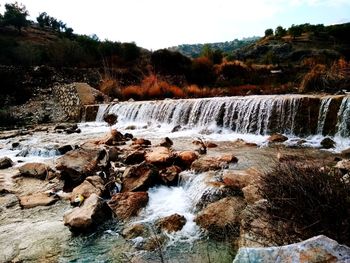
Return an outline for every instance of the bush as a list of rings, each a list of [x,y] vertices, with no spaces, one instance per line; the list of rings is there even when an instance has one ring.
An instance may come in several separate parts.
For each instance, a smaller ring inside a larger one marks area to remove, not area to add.
[[[262,176],[259,191],[263,198],[267,199],[268,203],[267,213],[278,222],[282,222],[283,227],[278,228],[276,223],[273,230],[275,235],[278,239],[276,243],[293,242],[306,239],[316,235],[322,234],[334,239],[341,243],[350,244],[350,184],[343,179],[342,174],[338,171],[325,168],[313,163],[309,164],[293,162],[280,163],[271,171]]]

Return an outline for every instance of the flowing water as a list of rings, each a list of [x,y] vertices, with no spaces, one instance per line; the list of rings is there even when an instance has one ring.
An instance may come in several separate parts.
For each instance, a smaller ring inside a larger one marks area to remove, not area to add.
[[[229,169],[245,169],[253,166],[263,170],[276,156],[276,148],[265,147],[268,135],[273,132],[285,133],[290,139],[283,144],[290,146],[297,145],[302,137],[305,141],[303,145],[311,148],[283,150],[307,158],[311,156],[322,159],[330,156],[330,152],[314,150],[325,136],[330,136],[337,142],[337,148],[331,151],[339,151],[350,146],[350,97],[338,96],[317,97],[313,96],[295,95],[291,96],[253,96],[247,97],[152,101],[140,102],[123,102],[112,105],[101,105],[97,115],[96,122],[80,123],[81,134],[62,134],[41,132],[10,139],[0,140],[0,157],[9,156],[14,160],[17,168],[22,162],[38,161],[52,164],[59,155],[57,147],[65,144],[78,145],[87,140],[100,138],[111,128],[102,121],[104,113],[117,113],[119,122],[114,126],[122,132],[132,132],[134,136],[151,139],[154,145],[167,136],[174,139],[174,150],[193,150],[195,146],[190,143],[193,139],[199,137],[209,141],[215,141],[220,147],[208,150],[210,155],[219,155],[225,153],[234,153],[239,159],[238,165]],[[149,189],[149,202],[139,215],[127,224],[141,223],[152,227],[156,219],[177,213],[184,216],[187,220],[183,229],[175,234],[166,234],[166,243],[159,248],[161,252],[157,251],[152,253],[140,249],[140,244],[146,241],[141,237],[128,241],[121,237],[121,233],[126,224],[111,220],[100,226],[99,230],[90,235],[74,236],[63,226],[62,217],[64,212],[70,208],[68,203],[61,201],[50,207],[22,210],[16,205],[5,208],[1,205],[4,198],[12,198],[10,194],[0,199],[0,217],[0,262],[14,259],[35,262],[39,261],[50,262],[161,262],[160,255],[168,262],[232,262],[234,251],[231,244],[209,240],[194,222],[197,204],[204,193],[214,193],[215,189],[208,182],[216,181],[215,173],[194,174],[185,170],[181,175],[181,179],[176,187],[157,186]],[[10,181],[15,172],[15,168],[0,173],[0,185],[14,190],[18,185]],[[237,147],[232,141],[239,138],[256,143],[258,147]],[[179,124],[177,131],[171,132]],[[16,201],[6,201],[12,204]]]

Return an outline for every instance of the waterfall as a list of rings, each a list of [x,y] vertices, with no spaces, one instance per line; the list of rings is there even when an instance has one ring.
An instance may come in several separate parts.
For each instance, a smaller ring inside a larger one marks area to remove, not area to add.
[[[99,105],[98,111],[96,117],[96,122],[103,122],[103,117],[105,112],[109,105],[107,104],[103,104]]]
[[[130,122],[137,123],[167,124],[175,126],[180,125],[185,128],[189,129],[194,128],[206,128],[209,126],[215,126],[224,129],[231,130],[236,133],[249,134],[265,135],[277,132],[289,135],[305,136],[325,133],[325,126],[329,127],[333,126],[333,136],[336,132],[339,136],[348,136],[350,128],[349,120],[350,112],[350,97],[344,96],[334,96],[320,97],[308,95],[271,95],[267,96],[227,97],[221,97],[197,99],[190,99],[153,101],[123,102],[99,109],[97,120],[102,120],[103,112],[114,113],[118,115],[119,122],[126,123]],[[335,109],[337,114],[337,123],[331,123],[336,121],[332,116],[335,106],[329,107],[333,101],[339,101],[338,108]]]

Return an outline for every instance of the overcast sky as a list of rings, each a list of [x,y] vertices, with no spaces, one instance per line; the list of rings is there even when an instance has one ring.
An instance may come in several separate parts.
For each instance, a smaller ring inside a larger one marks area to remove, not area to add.
[[[129,42],[134,41],[140,46],[153,50],[181,44],[216,42],[228,41],[238,38],[263,35],[266,28],[276,28],[279,24],[287,28],[292,24],[299,24],[308,22],[313,24],[322,23],[326,25],[339,23],[350,22],[350,0],[246,0],[240,1],[232,0],[121,0],[17,0],[26,6],[33,21],[40,12],[46,12],[51,16],[63,21],[77,33],[90,35],[95,33],[102,40],[107,39],[116,41]],[[5,3],[14,2],[9,0],[0,0],[2,12]]]

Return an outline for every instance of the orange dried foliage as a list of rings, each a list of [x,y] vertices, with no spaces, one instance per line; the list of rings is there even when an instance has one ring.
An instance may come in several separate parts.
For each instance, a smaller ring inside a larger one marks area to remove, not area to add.
[[[136,99],[144,97],[143,96],[143,92],[141,87],[139,86],[127,86],[129,87],[125,87],[121,92],[124,99],[132,98]]]

